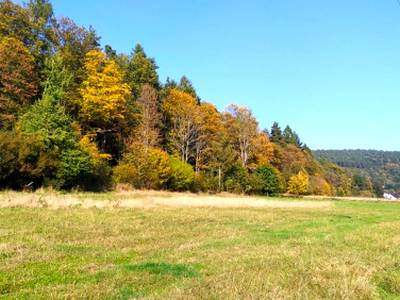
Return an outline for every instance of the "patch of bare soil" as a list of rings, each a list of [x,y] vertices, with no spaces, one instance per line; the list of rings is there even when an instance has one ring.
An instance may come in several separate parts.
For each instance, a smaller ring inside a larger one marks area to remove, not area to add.
[[[95,200],[88,197],[79,197],[73,194],[64,195],[51,193],[47,194],[24,193],[8,192],[0,195],[0,208],[19,207],[44,208],[56,209],[73,207],[88,208],[150,208],[160,206],[170,206],[179,207],[183,206],[198,207],[210,207],[227,208],[250,207],[283,208],[324,208],[331,207],[333,204],[327,201],[314,201],[272,200],[253,197],[226,197],[202,195],[197,195],[173,193],[169,194],[161,193],[156,193],[142,194],[139,198],[136,192],[131,192],[132,198],[126,192],[121,193],[121,197],[118,197],[119,193],[113,195],[112,200]]]

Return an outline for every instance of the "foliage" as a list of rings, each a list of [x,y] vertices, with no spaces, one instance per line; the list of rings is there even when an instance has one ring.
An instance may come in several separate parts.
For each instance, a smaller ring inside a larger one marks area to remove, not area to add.
[[[299,148],[303,147],[302,146],[302,142],[301,142],[299,137],[296,132],[292,131],[292,130],[289,125],[287,125],[284,130],[282,136],[283,134],[283,137],[285,144],[291,144]]]
[[[163,100],[162,107],[163,111],[170,120],[171,126],[168,136],[170,151],[180,157],[182,161],[187,163],[191,155],[198,137],[198,133],[200,129],[200,119],[197,106],[196,101],[192,96],[183,92],[173,89],[170,92],[166,99]]]
[[[160,86],[159,87],[158,75],[156,72],[157,66],[153,58],[148,58],[141,45],[137,44],[133,50],[126,75],[126,81],[129,85],[134,99],[138,98],[142,90],[142,86],[147,83],[148,84],[155,89],[158,90]]]
[[[190,190],[193,185],[195,177],[195,173],[191,165],[188,164],[173,156],[169,156],[169,161],[171,172],[170,178],[168,182],[168,186],[170,190],[177,191],[181,191]]]
[[[251,185],[249,181],[249,177],[248,173],[246,169],[242,164],[238,163],[235,165],[226,173],[225,178],[224,184],[225,186],[225,190],[232,193],[242,194],[253,191]]]
[[[374,183],[380,183],[384,190],[389,192],[396,193],[400,193],[400,152],[392,151],[360,150],[318,150],[313,152],[316,158],[323,161],[330,161],[353,173],[360,175]],[[378,196],[382,194],[378,188],[378,193],[374,193]]]
[[[278,123],[276,122],[274,122],[271,128],[270,137],[270,141],[282,147],[285,145],[284,141],[284,137],[282,133],[282,131]]]
[[[171,166],[169,154],[159,149],[153,148],[146,148],[146,146],[140,143],[133,143],[130,148],[130,152],[126,154],[121,162],[114,170],[115,177],[117,182],[130,184],[138,189],[161,189],[165,188],[171,179]]]
[[[290,179],[288,183],[287,193],[296,195],[297,198],[300,195],[305,194],[308,192],[309,184],[309,180],[307,176],[307,175],[300,171],[297,175],[293,175]]]
[[[227,108],[227,111],[224,116],[224,124],[229,135],[231,141],[233,145],[233,148],[237,150],[241,162],[244,167],[247,167],[249,160],[253,153],[254,149],[254,140],[258,135],[258,123],[256,119],[252,113],[250,109],[232,104]]]
[[[265,165],[258,167],[255,171],[255,173],[258,177],[262,179],[262,186],[261,193],[265,194],[268,196],[272,194],[274,194],[282,192],[283,188],[282,183],[280,176],[279,171],[273,167],[269,165]]]
[[[46,178],[56,172],[60,164],[56,150],[50,150],[43,142],[40,138],[34,135],[28,136],[21,136],[18,132],[10,131],[0,132],[0,163],[0,187],[4,187],[20,189],[31,187],[37,187],[43,185]]]
[[[199,104],[200,104],[201,99],[200,98],[197,94],[195,89],[193,85],[189,79],[185,76],[182,76],[179,83],[176,88],[177,88],[177,90],[184,92],[191,95],[192,97],[196,99],[198,105]]]
[[[16,115],[19,111],[22,105],[32,102],[37,93],[38,88],[37,84],[34,61],[34,58],[21,42],[13,38],[5,38],[7,37],[1,39],[0,44],[0,127],[8,127],[12,125],[16,118]]]
[[[80,181],[88,175],[92,173],[92,163],[89,153],[82,148],[78,142],[78,135],[73,129],[69,118],[66,114],[64,108],[58,104],[56,99],[50,95],[45,94],[43,99],[40,100],[32,106],[29,111],[20,118],[18,127],[22,134],[29,136],[37,136],[50,151],[54,151],[57,162],[57,170],[51,174],[48,174],[44,179],[44,184],[62,188],[70,188],[79,184]]]
[[[87,75],[87,79],[82,83],[81,94],[82,98],[79,113],[79,118],[83,126],[86,131],[108,128],[113,128],[115,124],[124,119],[126,98],[129,93],[129,89],[127,84],[123,83],[122,79],[122,75],[119,71],[114,61],[107,60],[101,51],[91,51],[86,55],[85,68]]]
[[[161,118],[160,114],[158,110],[158,99],[156,91],[147,83],[143,85],[142,90],[140,96],[138,100],[138,104],[140,112],[140,119],[137,131],[137,136],[138,140],[140,140],[147,150],[150,147],[154,147],[158,144],[159,140],[159,129],[157,128],[157,124]]]
[[[330,185],[322,178],[320,177],[311,176],[309,182],[309,188],[308,192],[313,195],[330,196],[332,193]]]
[[[9,0],[0,0],[0,129],[7,130],[3,138],[10,144],[2,144],[0,170],[4,173],[1,186],[14,185],[21,187],[32,182],[31,186],[50,185],[57,188],[79,188],[96,190],[111,187],[112,165],[115,171],[115,180],[129,183],[138,188],[184,190],[192,189],[212,192],[259,193],[273,193],[265,184],[265,179],[256,171],[266,165],[273,167],[281,178],[283,189],[287,188],[291,177],[301,172],[310,177],[310,194],[355,195],[382,194],[382,187],[392,192],[400,191],[400,168],[394,155],[386,153],[361,164],[359,159],[354,167],[364,167],[360,172],[348,171],[328,161],[318,162],[306,145],[301,142],[296,132],[287,125],[283,132],[276,121],[269,130],[259,131],[257,120],[250,108],[232,104],[222,113],[211,103],[202,101],[191,81],[185,75],[177,82],[168,78],[164,84],[160,83],[155,59],[148,57],[141,45],[136,45],[130,54],[119,53],[110,45],[106,45],[103,53],[100,48],[100,38],[92,27],[81,27],[68,17],[55,18],[50,0],[31,0],[21,5]],[[369,165],[383,163],[379,171],[365,170]]]

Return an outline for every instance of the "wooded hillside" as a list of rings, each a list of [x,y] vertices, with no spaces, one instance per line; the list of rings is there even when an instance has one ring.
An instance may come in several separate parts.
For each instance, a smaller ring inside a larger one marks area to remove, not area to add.
[[[385,190],[398,194],[400,191],[400,152],[394,151],[361,150],[317,150],[313,152],[316,158],[320,160],[328,160],[342,167],[350,170],[355,173],[361,174],[371,179],[371,180],[382,184]]]
[[[223,111],[218,111],[215,105],[202,99],[189,79],[184,75],[177,81],[168,78],[165,83],[159,81],[156,60],[148,55],[140,44],[133,45],[132,53],[118,53],[109,44],[101,49],[96,29],[82,27],[67,17],[55,18],[51,3],[46,0],[32,0],[22,6],[9,0],[0,0],[0,188],[22,189],[49,186],[58,189],[77,189],[90,190],[109,189],[118,184],[126,184],[139,189],[165,189],[179,191],[193,191],[271,194],[279,193],[329,195],[374,195],[373,184],[364,177],[361,182],[336,164],[329,162],[319,163],[308,148],[288,125],[282,130],[276,121],[269,131],[260,129],[256,118],[248,107],[242,105],[250,100],[244,98],[241,105],[231,104]]]

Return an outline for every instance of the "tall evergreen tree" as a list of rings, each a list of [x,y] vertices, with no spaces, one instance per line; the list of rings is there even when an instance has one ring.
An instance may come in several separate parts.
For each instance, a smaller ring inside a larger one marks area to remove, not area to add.
[[[282,131],[277,122],[274,122],[271,128],[270,139],[270,141],[282,147],[285,145],[284,138]]]
[[[177,87],[177,89],[188,94],[189,94],[196,99],[196,100],[199,105],[201,100],[200,98],[197,94],[195,88],[194,88],[192,83],[186,76],[182,76],[182,77]]]
[[[302,144],[296,132],[293,132],[289,125],[287,125],[284,130],[283,132],[284,142],[287,144],[291,144],[299,148],[303,147],[302,146]]]
[[[142,46],[137,44],[133,51],[131,55],[131,59],[128,66],[128,70],[126,76],[126,82],[130,85],[132,94],[134,99],[137,99],[140,95],[142,89],[142,85],[146,83],[148,84],[158,91],[160,88],[159,79],[156,70],[158,68],[153,58],[148,58]]]

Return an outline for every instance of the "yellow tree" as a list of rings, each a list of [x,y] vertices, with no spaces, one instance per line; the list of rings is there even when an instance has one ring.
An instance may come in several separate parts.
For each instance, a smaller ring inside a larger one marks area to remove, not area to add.
[[[123,82],[123,74],[119,71],[115,62],[107,59],[103,53],[99,51],[91,51],[86,55],[85,62],[85,66],[86,78],[83,82],[79,91],[81,96],[79,103],[78,114],[78,119],[85,134],[95,135],[99,147],[105,152],[118,155],[120,149],[118,147],[121,129],[124,122],[124,114],[126,111],[126,99],[130,92],[129,86]]]
[[[195,150],[195,169],[196,173],[203,169],[207,167],[207,158],[213,150],[213,146],[218,142],[219,133],[223,131],[223,127],[222,123],[221,116],[214,105],[208,102],[202,102],[199,106],[200,125],[198,137],[196,141]]]
[[[183,162],[188,162],[191,154],[195,147],[200,127],[200,119],[198,109],[195,98],[187,93],[172,89],[167,97],[163,101],[162,107],[170,122],[170,131],[168,135],[169,142],[172,152],[180,156]]]
[[[274,154],[274,150],[273,145],[269,140],[265,133],[264,132],[260,132],[256,138],[254,140],[254,150],[253,159],[255,167],[264,166],[262,165],[267,165],[272,162]]]
[[[258,135],[258,123],[255,117],[252,113],[251,110],[246,107],[239,106],[232,104],[226,110],[224,124],[226,128],[234,148],[238,151],[241,162],[244,167],[248,166],[249,159],[252,155],[254,150],[254,141]]]
[[[303,194],[307,193],[309,184],[309,180],[306,174],[301,171],[296,175],[293,175],[290,179],[288,185],[287,191],[289,194],[293,194],[297,197],[302,194]]]
[[[114,61],[108,60],[102,52],[98,51],[90,51],[86,56],[85,63],[85,67],[87,78],[83,81],[80,93],[82,97],[78,115],[82,125],[86,131],[90,130],[99,131],[106,129],[110,129],[124,119],[124,114],[126,110],[126,98],[130,93],[128,85],[123,82],[122,75]]]

